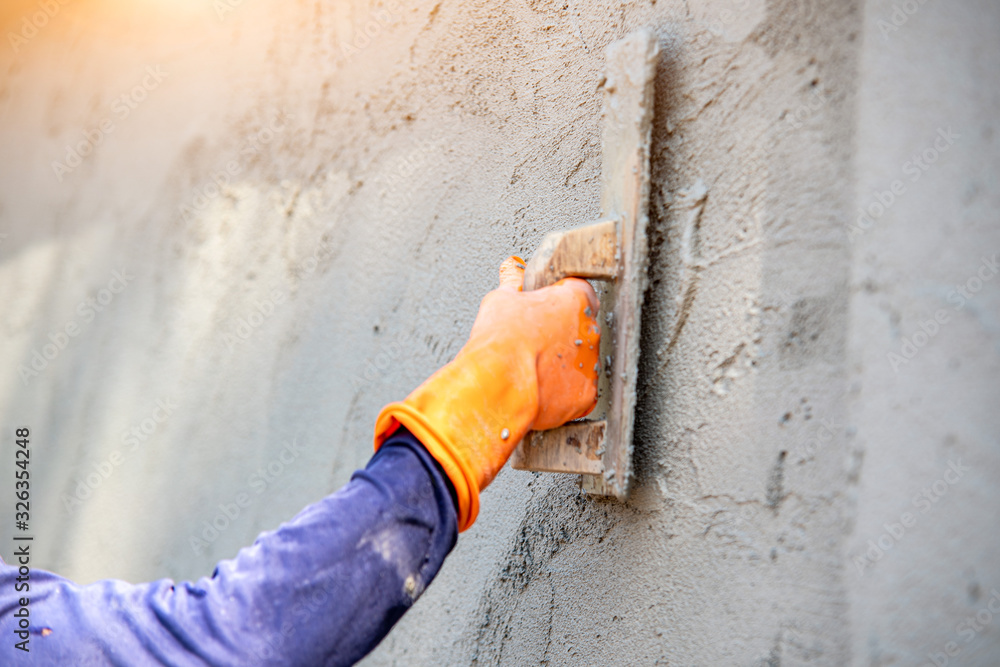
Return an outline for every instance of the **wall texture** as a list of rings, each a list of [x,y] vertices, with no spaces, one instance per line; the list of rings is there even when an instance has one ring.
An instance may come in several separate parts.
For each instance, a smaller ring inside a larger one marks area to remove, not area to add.
[[[310,502],[338,488],[369,457],[373,417],[457,353],[504,256],[531,253],[546,232],[585,222],[599,214],[600,82],[604,46],[636,27],[651,25],[662,39],[654,132],[650,287],[646,297],[637,428],[637,486],[627,505],[581,495],[573,478],[505,470],[484,496],[481,518],[461,539],[437,581],[365,664],[493,664],[986,665],[1000,661],[1000,622],[986,606],[1000,588],[1000,539],[993,514],[1000,498],[1000,277],[1000,155],[995,134],[1000,111],[1000,7],[990,1],[659,0],[655,3],[277,3],[69,0],[43,16],[36,2],[5,3],[0,61],[0,346],[0,433],[28,424],[34,432],[36,564],[84,582],[100,578],[195,578]],[[0,439],[0,474],[10,474],[11,437]],[[234,516],[232,503],[242,493],[251,501]]]
[[[1000,111],[1000,6],[991,2],[919,3],[915,13],[897,12],[890,3],[876,2],[866,9],[857,109],[855,202],[848,224],[853,245],[847,432],[856,512],[843,564],[850,591],[853,656],[872,664],[994,665],[1000,663],[1000,618],[989,609],[1000,610],[1000,540],[996,512],[1000,490],[1000,222],[1000,148],[996,134]]]

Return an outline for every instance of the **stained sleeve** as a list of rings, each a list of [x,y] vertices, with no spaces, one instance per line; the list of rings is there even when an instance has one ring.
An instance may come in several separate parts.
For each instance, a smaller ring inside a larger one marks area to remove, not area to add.
[[[433,580],[457,540],[457,523],[453,492],[443,471],[413,435],[401,428],[341,490],[308,507],[275,531],[262,533],[250,547],[242,549],[234,559],[221,561],[211,576],[189,583],[165,579],[137,585],[109,579],[82,586],[45,571],[31,570],[28,593],[14,591],[19,569],[15,563],[0,565],[0,656],[24,657],[23,665],[351,665],[372,650]],[[29,597],[28,655],[13,647],[19,640],[19,597]]]

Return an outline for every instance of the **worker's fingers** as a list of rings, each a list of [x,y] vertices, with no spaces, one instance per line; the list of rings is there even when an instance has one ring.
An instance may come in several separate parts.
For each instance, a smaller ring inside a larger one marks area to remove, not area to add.
[[[591,317],[595,318],[600,307],[600,303],[596,293],[590,283],[583,279],[577,278],[565,278],[556,283],[558,285],[564,285],[583,297],[587,303],[586,305],[591,309]]]
[[[502,263],[499,270],[500,289],[512,288],[516,291],[522,291],[523,287],[525,265],[525,261],[521,258],[517,256],[511,256]]]

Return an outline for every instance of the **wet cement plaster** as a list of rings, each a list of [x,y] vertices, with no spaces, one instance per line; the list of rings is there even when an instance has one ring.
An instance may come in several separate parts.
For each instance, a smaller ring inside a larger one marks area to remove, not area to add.
[[[1000,578],[995,514],[999,460],[1000,279],[984,279],[1000,246],[997,147],[1000,10],[988,0],[918,3],[900,17],[889,1],[701,0],[612,3],[223,3],[94,1],[67,4],[29,39],[0,50],[0,351],[0,428],[31,424],[36,444],[37,564],[79,580],[198,577],[304,505],[341,486],[370,455],[373,417],[456,354],[503,257],[530,254],[545,234],[598,216],[603,47],[637,27],[652,26],[661,41],[653,135],[650,255],[636,425],[636,487],[628,504],[583,497],[572,478],[505,470],[483,497],[483,512],[419,602],[365,664],[595,664],[916,665],[950,649],[955,664],[992,664],[1000,655],[1000,621],[958,627],[988,605]],[[17,371],[72,321],[79,331],[35,377]],[[949,316],[903,365],[890,362],[939,309]],[[3,34],[19,30],[36,5],[18,0],[1,9]],[[886,199],[896,179],[904,185],[876,218],[858,224],[859,210]],[[926,487],[936,499],[924,513],[913,501]],[[2,440],[0,474],[7,475],[12,443]],[[896,539],[904,511],[918,518]],[[954,286],[970,292],[959,308]]]

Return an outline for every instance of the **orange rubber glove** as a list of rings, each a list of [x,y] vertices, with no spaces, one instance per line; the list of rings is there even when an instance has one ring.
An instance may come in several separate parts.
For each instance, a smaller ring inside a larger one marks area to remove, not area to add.
[[[529,429],[548,430],[591,412],[597,401],[600,328],[596,321],[599,304],[592,287],[583,279],[569,278],[537,291],[522,292],[524,260],[512,256],[500,266],[500,287],[485,296],[467,342],[455,358],[418,387],[405,400],[384,406],[375,423],[375,450],[403,424],[443,467],[457,493],[459,531],[468,530],[478,515],[480,491],[490,484]]]

